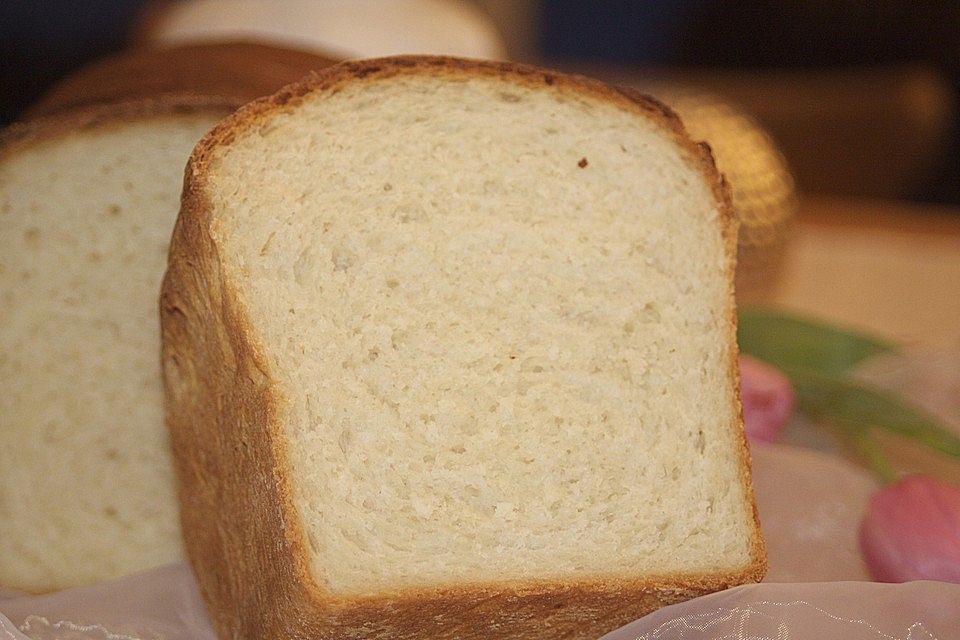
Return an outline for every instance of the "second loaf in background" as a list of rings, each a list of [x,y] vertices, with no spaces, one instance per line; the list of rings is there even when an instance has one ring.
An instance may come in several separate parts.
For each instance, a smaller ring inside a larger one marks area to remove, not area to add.
[[[0,132],[0,380],[5,391],[0,396],[0,589],[39,592],[95,583],[182,559],[182,547],[160,383],[158,298],[170,235],[177,215],[184,166],[193,146],[217,121],[247,101],[273,91],[330,61],[313,55],[243,42],[130,52],[97,63],[68,78],[34,107],[32,120]]]

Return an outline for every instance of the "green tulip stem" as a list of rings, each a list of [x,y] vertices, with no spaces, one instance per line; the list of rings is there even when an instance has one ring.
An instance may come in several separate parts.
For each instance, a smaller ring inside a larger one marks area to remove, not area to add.
[[[870,429],[858,429],[853,431],[845,430],[864,463],[869,468],[879,477],[884,484],[890,484],[897,480],[897,475],[889,460],[878,445]]]

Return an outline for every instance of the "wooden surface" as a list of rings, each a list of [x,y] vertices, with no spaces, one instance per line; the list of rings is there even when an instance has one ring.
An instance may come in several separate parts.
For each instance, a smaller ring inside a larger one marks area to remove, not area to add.
[[[887,201],[836,199],[810,196],[803,198],[777,286],[762,301],[851,328],[861,329],[903,344],[907,351],[936,354],[937,366],[907,374],[896,374],[904,382],[899,394],[908,399],[934,401],[945,424],[960,425],[960,417],[950,408],[958,405],[950,399],[956,391],[960,367],[953,359],[960,351],[960,210]],[[929,473],[960,485],[960,462],[904,439],[883,433],[877,435],[894,468],[901,473]],[[836,452],[858,463],[857,454],[839,445],[821,428],[803,419],[796,420],[786,435],[787,442]]]
[[[801,200],[800,211],[788,246],[782,274],[773,292],[760,301],[798,311],[836,323],[867,331],[908,344],[928,344],[934,346],[960,346],[960,210],[887,201],[839,199],[808,196]]]

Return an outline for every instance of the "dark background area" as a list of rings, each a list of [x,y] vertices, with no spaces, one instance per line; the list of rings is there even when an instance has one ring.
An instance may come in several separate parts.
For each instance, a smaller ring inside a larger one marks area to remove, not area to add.
[[[543,0],[537,8],[537,48],[540,61],[652,70],[712,70],[727,74],[802,71],[825,76],[839,70],[896,68],[900,65],[919,65],[947,85],[951,104],[960,104],[960,2],[937,2],[830,0],[747,2],[712,0],[633,2],[626,0],[587,2],[580,0]],[[14,122],[28,105],[59,79],[86,63],[130,45],[136,27],[146,12],[164,4],[155,0],[1,0],[0,13],[0,123]],[[960,203],[960,138],[954,107],[946,130],[944,149],[937,151],[922,179],[901,195],[914,200]],[[876,88],[860,98],[879,106],[892,98],[879,78]]]

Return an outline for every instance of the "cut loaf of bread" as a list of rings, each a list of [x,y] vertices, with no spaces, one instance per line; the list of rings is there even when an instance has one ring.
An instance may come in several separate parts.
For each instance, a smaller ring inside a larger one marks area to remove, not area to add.
[[[4,306],[0,326],[0,378],[6,390],[0,396],[0,587],[43,592],[112,578],[183,558],[174,481],[161,404],[158,299],[169,239],[179,206],[184,166],[195,143],[221,118],[253,97],[266,94],[330,62],[317,56],[244,42],[133,52],[84,68],[50,93],[31,113],[56,114],[11,128],[0,137],[0,295]]]
[[[29,591],[44,591],[100,581],[182,558],[172,466],[163,418],[159,358],[158,296],[169,238],[177,212],[184,164],[197,140],[230,110],[224,104],[111,105],[10,130],[0,152],[0,293],[3,309],[0,325],[0,376],[5,390],[0,396],[0,586]]]
[[[343,63],[240,110],[207,135],[191,157],[161,301],[166,407],[177,466],[187,549],[218,631],[223,638],[594,638],[660,605],[762,577],[765,563],[753,502],[738,396],[732,284],[736,237],[727,191],[706,147],[691,143],[675,116],[652,100],[580,78],[520,66],[443,58],[404,57]]]

